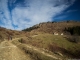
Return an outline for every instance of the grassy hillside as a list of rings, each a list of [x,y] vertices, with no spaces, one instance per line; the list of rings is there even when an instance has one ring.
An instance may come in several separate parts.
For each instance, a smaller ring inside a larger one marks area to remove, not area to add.
[[[72,21],[68,22],[53,22],[41,23],[32,27],[32,28],[39,27],[35,29],[31,29],[28,34],[30,35],[25,34],[26,37],[21,39],[20,41],[19,39],[19,42],[32,45],[33,46],[37,46],[35,47],[41,48],[46,50],[46,52],[48,52],[52,54],[62,55],[61,54],[63,55],[63,58],[80,58],[80,53],[79,55],[80,51],[80,46],[79,48],[80,42],[80,33],[79,35],[80,31],[80,22],[75,22]],[[56,32],[60,35],[54,35],[54,34]],[[27,32],[27,29],[25,29],[25,32]],[[63,35],[60,34],[63,33]],[[29,31],[29,28],[28,29]]]
[[[79,47],[80,43],[80,42],[76,43],[68,41],[65,37],[67,36],[62,36],[60,35],[56,36],[52,34],[44,33],[45,34],[41,34],[30,36],[31,37],[26,37],[18,41],[24,44],[29,44],[38,48],[41,48],[46,50],[46,52],[50,52],[53,53],[58,54],[59,51],[63,56],[64,57],[70,57],[74,58],[72,57],[76,58],[80,58],[80,53],[79,55],[80,51],[80,45]],[[80,36],[79,39],[80,41]]]
[[[72,21],[68,22],[47,22],[38,24],[31,27],[23,30],[21,31],[19,31],[7,29],[0,27],[0,41],[3,41],[5,39],[7,40],[8,39],[8,35],[12,35],[13,38],[22,38],[20,39],[16,40],[18,39],[12,41],[16,46],[25,51],[26,51],[26,53],[30,55],[30,57],[31,55],[33,59],[38,60],[49,60],[49,57],[46,57],[46,53],[45,55],[40,52],[35,51],[35,49],[29,49],[24,46],[30,45],[28,46],[33,46],[41,50],[45,51],[45,52],[50,54],[54,56],[62,58],[63,60],[73,58],[80,58],[80,53],[79,55],[80,51],[80,22],[75,22]],[[55,32],[59,34],[57,35],[55,35]],[[53,59],[51,58],[51,60],[55,60]],[[62,35],[60,34],[63,33]]]
[[[8,29],[1,27],[0,28],[0,41],[2,41],[6,39],[7,41],[8,39],[9,34],[10,35],[14,38],[22,36],[24,33],[23,32],[14,30]]]
[[[66,27],[66,29],[69,27],[73,27],[80,26],[80,22],[75,22],[71,21],[69,22],[46,22],[48,23],[44,22],[46,23],[41,23],[31,27],[27,29],[22,30],[24,31],[28,31],[39,32],[49,33],[53,34],[54,32],[63,33],[61,32],[67,33],[64,31]]]

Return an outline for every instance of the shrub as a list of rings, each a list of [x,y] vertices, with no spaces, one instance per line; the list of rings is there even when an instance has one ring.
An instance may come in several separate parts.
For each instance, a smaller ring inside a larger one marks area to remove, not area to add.
[[[64,29],[64,31],[66,31],[70,33],[72,35],[80,35],[80,26],[75,26],[77,27],[69,27]]]
[[[25,41],[22,37],[20,40],[17,40],[21,43],[26,43],[26,39]]]
[[[80,49],[76,49],[79,47],[73,47],[73,49],[69,47],[68,50],[69,53],[72,54],[73,58],[80,58]]]
[[[71,42],[77,43],[80,42],[79,36],[67,36],[66,39]]]
[[[67,50],[61,47],[57,46],[57,44],[53,43],[48,45],[50,51],[55,52],[53,53],[60,51],[58,52],[66,53],[67,51]]]

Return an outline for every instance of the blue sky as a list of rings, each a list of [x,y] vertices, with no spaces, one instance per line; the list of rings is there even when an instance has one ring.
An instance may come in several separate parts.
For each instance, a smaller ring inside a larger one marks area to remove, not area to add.
[[[73,5],[72,5],[66,9],[60,14],[56,16],[55,17],[54,19],[58,21],[61,20],[73,20],[80,21],[80,0],[76,0]]]
[[[34,25],[42,22],[53,21],[69,20],[78,20],[79,22],[80,18],[80,6],[79,8],[80,4],[80,0],[0,0],[0,26],[10,29],[16,30],[20,30],[30,27]]]

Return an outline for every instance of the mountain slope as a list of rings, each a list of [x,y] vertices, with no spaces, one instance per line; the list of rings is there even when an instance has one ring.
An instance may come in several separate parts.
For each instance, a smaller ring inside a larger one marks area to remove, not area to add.
[[[0,41],[7,40],[8,40],[8,38],[11,34],[12,38],[14,38],[19,37],[23,35],[24,33],[23,32],[14,30],[8,29],[1,27],[0,28]]]
[[[77,22],[71,21],[69,22],[49,22],[45,23],[47,22],[43,23],[42,23],[35,25],[34,26],[24,30],[22,31],[28,31],[26,30],[33,32],[31,31],[36,32],[40,32],[49,33],[53,34],[54,32],[63,33],[61,32],[65,33],[65,30],[64,32],[65,28],[72,27],[80,26],[80,22]]]
[[[19,31],[7,29],[0,27],[0,59],[4,59],[6,58],[7,60],[11,59],[12,60],[16,59],[14,60],[28,60],[26,59],[31,60],[52,60],[57,59],[61,60],[59,59],[63,60],[76,58],[80,58],[80,35],[78,35],[78,34],[80,30],[80,22],[75,22],[71,21],[69,22],[48,22],[42,23],[35,25],[34,26],[27,29],[22,30],[24,31]],[[9,34],[10,36],[11,34],[13,38],[12,41],[7,41],[8,39]],[[57,35],[55,35],[55,32],[59,34]],[[63,33],[62,35],[60,34]]]
[[[30,28],[34,28],[29,31],[26,31],[28,30],[27,29],[25,29],[25,32],[29,32],[28,34],[30,34],[28,36],[26,35],[27,36],[20,41],[18,41],[24,44],[29,44],[38,48],[41,48],[46,50],[47,48],[48,52],[54,53],[53,54],[61,55],[62,53],[64,59],[65,58],[80,58],[80,53],[79,55],[80,50],[80,46],[79,48],[80,42],[80,34],[78,34],[80,31],[80,22],[75,22],[72,21],[68,22],[53,22],[41,23],[36,25],[32,27],[30,27]],[[57,35],[53,34],[56,33],[55,32],[59,34]],[[63,33],[63,35],[60,34]],[[36,28],[37,26],[38,28]],[[35,27],[36,29],[34,29]],[[28,29],[29,30],[29,29],[28,27]]]

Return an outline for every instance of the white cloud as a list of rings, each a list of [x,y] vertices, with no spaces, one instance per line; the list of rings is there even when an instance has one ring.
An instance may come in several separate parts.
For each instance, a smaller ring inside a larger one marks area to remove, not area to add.
[[[7,21],[10,23],[8,25],[5,23],[7,26],[10,25],[10,28],[14,29],[14,26],[12,26],[12,22],[13,24],[18,26],[19,27],[15,29],[18,30],[19,30],[32,26],[41,22],[51,21],[52,19],[52,17],[54,17],[59,14],[64,10],[73,4],[75,0],[69,0],[71,1],[65,0],[24,0],[23,2],[19,2],[15,4],[15,2],[18,0],[13,1],[13,3],[14,3],[16,7],[11,11],[12,15],[12,20],[10,20],[11,16],[10,18],[10,13],[8,8],[7,5],[7,0],[1,0],[6,2],[3,2],[3,4],[0,4],[0,5],[4,6],[4,10],[3,8],[5,14],[4,14],[7,19]],[[3,5],[4,4],[6,5]]]
[[[8,5],[7,4],[8,0],[0,0],[0,13],[1,11],[0,16],[0,21],[4,24],[0,24],[0,26],[5,27],[9,29],[13,29],[13,27],[11,23],[10,13],[8,9]]]
[[[78,11],[79,10],[69,10],[65,13],[70,13]]]

